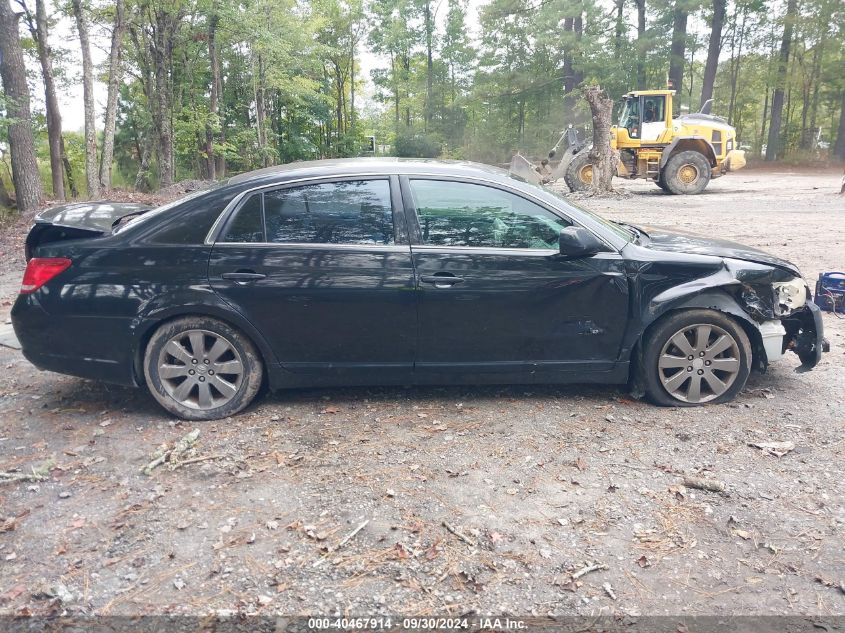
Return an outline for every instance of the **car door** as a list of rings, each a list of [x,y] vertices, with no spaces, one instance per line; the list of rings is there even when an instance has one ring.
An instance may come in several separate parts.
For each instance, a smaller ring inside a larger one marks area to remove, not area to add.
[[[569,380],[575,371],[588,380],[587,372],[606,372],[615,367],[627,321],[628,289],[622,257],[611,248],[592,257],[570,260],[560,256],[558,241],[561,230],[572,225],[572,221],[545,206],[499,184],[452,179],[410,176],[402,178],[403,196],[409,217],[419,310],[419,328],[416,373],[422,381],[464,373],[493,375],[489,380]]]
[[[209,274],[211,286],[263,333],[283,367],[293,372],[312,374],[308,382],[378,383],[404,381],[411,376],[414,358],[416,317],[413,268],[396,178],[384,177],[331,179],[271,187],[244,194],[219,232],[210,257]]]

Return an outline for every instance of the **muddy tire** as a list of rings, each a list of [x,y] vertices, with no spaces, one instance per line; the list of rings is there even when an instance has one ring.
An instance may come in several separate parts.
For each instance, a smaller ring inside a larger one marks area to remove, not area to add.
[[[685,407],[729,402],[742,390],[750,373],[752,354],[750,342],[744,330],[736,321],[722,313],[712,310],[686,310],[669,315],[652,328],[643,344],[642,376],[646,392],[652,401],[660,405]]]
[[[660,177],[665,183],[669,192],[676,194],[682,194],[691,195],[700,193],[705,189],[711,178],[711,167],[708,159],[698,151],[684,151],[671,155]]]
[[[589,158],[589,149],[585,148],[573,158],[566,170],[564,177],[565,182],[572,192],[577,192],[589,190],[592,184],[593,167]]]
[[[236,414],[251,403],[262,385],[263,371],[262,361],[253,343],[240,331],[221,321],[209,317],[194,316],[176,319],[165,323],[156,330],[147,344],[144,360],[144,373],[149,391],[163,408],[182,419],[198,421],[219,419]]]

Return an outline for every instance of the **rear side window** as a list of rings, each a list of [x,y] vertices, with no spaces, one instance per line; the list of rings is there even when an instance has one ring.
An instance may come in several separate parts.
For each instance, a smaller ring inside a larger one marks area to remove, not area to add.
[[[221,242],[247,242],[380,245],[395,244],[389,180],[361,180],[308,185],[255,194],[242,205],[235,216],[228,224]]]
[[[388,180],[365,180],[316,184],[264,193],[267,241],[277,243],[303,243],[385,245],[394,244],[394,230]]]
[[[493,187],[469,183],[429,180],[410,180],[410,186],[420,225],[422,243],[426,245],[526,249],[558,249],[560,231],[570,226],[569,222],[527,199]]]

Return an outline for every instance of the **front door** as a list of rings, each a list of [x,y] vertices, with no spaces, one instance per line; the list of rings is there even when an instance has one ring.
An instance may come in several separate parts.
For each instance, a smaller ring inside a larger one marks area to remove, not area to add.
[[[531,200],[499,186],[440,179],[402,178],[404,198],[412,221],[412,245],[419,302],[419,330],[416,372],[423,381],[427,375],[443,378],[459,374],[488,374],[490,381],[566,379],[571,372],[611,370],[618,356],[628,313],[628,289],[620,254],[609,251],[578,260],[566,260],[559,255],[558,239],[560,230],[572,224],[568,219]]]
[[[247,195],[222,229],[211,253],[209,275],[211,286],[263,333],[283,367],[292,372],[309,374],[307,382],[379,383],[407,381],[412,374],[415,346],[416,311],[413,268],[398,191],[398,178],[380,177],[322,181],[266,189]]]

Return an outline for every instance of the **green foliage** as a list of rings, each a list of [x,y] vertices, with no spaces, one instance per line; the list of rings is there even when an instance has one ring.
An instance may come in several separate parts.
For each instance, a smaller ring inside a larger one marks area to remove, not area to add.
[[[122,51],[124,70],[120,87],[113,180],[117,185],[155,188],[160,180],[161,130],[160,95],[167,93],[165,119],[171,126],[176,179],[208,177],[212,158],[217,177],[280,162],[361,155],[368,135],[399,156],[448,157],[505,164],[516,149],[535,156],[545,155],[569,123],[588,131],[591,118],[579,90],[597,82],[615,99],[637,86],[637,71],[641,70],[649,87],[665,86],[675,13],[688,11],[683,82],[675,101],[682,111],[698,108],[713,0],[645,0],[645,28],[638,33],[637,3],[623,0],[483,0],[480,4],[457,0],[126,0],[128,28]],[[800,0],[788,71],[782,131],[787,156],[818,158],[836,140],[845,79],[845,14],[840,0]],[[758,154],[765,140],[786,4],[780,0],[729,0],[714,91],[714,113],[726,117],[737,128],[740,140]],[[56,79],[60,90],[77,81],[75,43],[50,38]],[[80,134],[65,133],[66,152],[78,187],[84,180],[84,148]],[[113,3],[92,0],[87,10],[96,29],[108,33],[115,15]],[[50,184],[44,116],[34,116],[39,166],[46,186]],[[214,75],[210,43],[214,36],[222,84],[216,111],[210,102]],[[23,37],[31,69],[38,69],[32,39]],[[361,71],[365,54],[376,66],[366,78]],[[174,19],[159,42],[162,17]],[[97,79],[107,81],[107,66],[101,66]],[[0,94],[0,137],[5,135]],[[32,105],[37,111],[43,100],[36,94]],[[30,85],[38,85],[38,74],[32,71]]]

